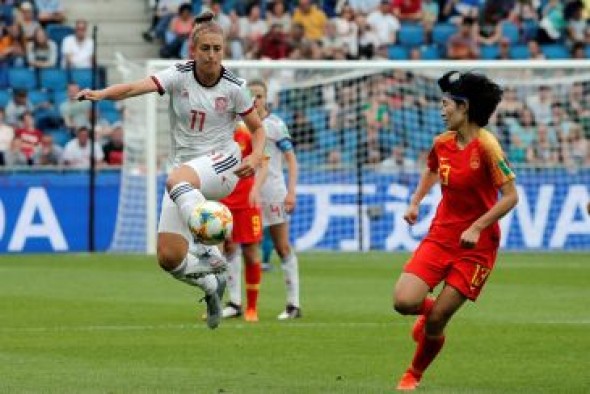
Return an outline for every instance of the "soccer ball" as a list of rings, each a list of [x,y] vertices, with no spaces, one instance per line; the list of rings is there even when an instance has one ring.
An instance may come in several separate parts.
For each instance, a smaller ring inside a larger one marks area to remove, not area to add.
[[[216,245],[230,238],[233,227],[233,220],[231,212],[224,204],[214,201],[205,201],[197,206],[190,217],[188,225],[191,232],[195,240],[200,243],[207,245]]]

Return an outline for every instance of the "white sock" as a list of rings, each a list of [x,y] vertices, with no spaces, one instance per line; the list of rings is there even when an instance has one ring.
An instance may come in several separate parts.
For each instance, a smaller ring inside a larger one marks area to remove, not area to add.
[[[239,249],[232,254],[224,256],[227,258],[228,268],[227,272],[228,274],[227,288],[229,296],[230,302],[236,305],[241,305],[241,283],[242,267],[241,254]]]
[[[188,253],[180,265],[169,273],[175,278],[190,285],[201,288],[206,294],[210,294],[216,291],[218,282],[214,274],[202,274],[202,268],[199,264],[198,258],[189,253]]]
[[[300,307],[299,290],[299,281],[298,262],[297,258],[293,249],[291,249],[289,255],[282,260],[282,269],[283,269],[287,295],[287,303],[292,305],[296,307]]]
[[[187,182],[180,182],[173,187],[169,192],[170,197],[178,207],[181,213],[184,223],[188,223],[190,216],[197,205],[198,205],[206,200],[202,193]]]

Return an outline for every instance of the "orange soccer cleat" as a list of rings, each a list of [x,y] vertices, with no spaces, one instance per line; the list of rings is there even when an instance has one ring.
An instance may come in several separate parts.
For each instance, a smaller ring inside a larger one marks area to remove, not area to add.
[[[247,322],[258,322],[259,319],[258,318],[257,310],[255,309],[247,309],[244,315],[244,320]]]
[[[419,386],[421,375],[417,374],[410,368],[403,374],[395,390],[406,391],[410,391],[414,390]]]

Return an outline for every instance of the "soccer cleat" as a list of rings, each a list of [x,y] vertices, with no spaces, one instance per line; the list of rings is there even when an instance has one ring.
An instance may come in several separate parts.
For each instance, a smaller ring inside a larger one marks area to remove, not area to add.
[[[273,270],[273,267],[271,263],[262,263],[261,265],[262,271],[267,272],[269,272]]]
[[[423,338],[425,331],[426,316],[425,315],[421,315],[419,316],[418,316],[413,326],[412,331],[412,337],[415,342],[419,342],[422,336]]]
[[[284,320],[300,318],[302,317],[301,309],[291,304],[288,304],[283,312],[280,313],[277,318],[279,320]]]
[[[207,307],[207,315],[206,317],[207,325],[210,329],[214,329],[218,327],[220,323],[223,314],[221,301],[226,285],[226,280],[224,275],[215,275],[217,282],[217,287],[216,291],[205,295],[202,300],[206,301]]]
[[[247,322],[258,322],[259,319],[258,318],[257,310],[255,309],[247,309],[244,316],[244,320]]]
[[[241,306],[231,302],[228,302],[223,310],[223,318],[236,318],[241,316],[242,314],[242,310]]]
[[[402,376],[395,390],[406,391],[411,391],[415,390],[419,386],[421,375],[416,374],[409,368]]]
[[[191,251],[194,252],[195,256],[199,259],[200,270],[207,273],[214,273],[216,274],[224,272],[227,270],[227,262],[225,258],[217,247],[213,246],[209,246],[197,243]]]

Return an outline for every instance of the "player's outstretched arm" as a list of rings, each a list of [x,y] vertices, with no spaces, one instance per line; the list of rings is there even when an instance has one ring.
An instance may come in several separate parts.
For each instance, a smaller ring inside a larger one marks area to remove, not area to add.
[[[128,83],[116,84],[101,90],[82,89],[75,98],[81,101],[83,100],[98,101],[106,99],[109,100],[121,100],[132,97],[138,96],[144,94],[158,91],[158,87],[150,76],[141,80]]]
[[[420,203],[424,197],[437,182],[438,180],[438,175],[436,172],[432,172],[428,166],[423,172],[416,190],[410,199],[410,203],[404,215],[404,220],[411,225],[415,224],[417,220],[418,216],[418,212]]]
[[[242,119],[248,128],[252,135],[252,153],[244,159],[239,167],[234,171],[237,176],[240,177],[250,176],[254,174],[256,170],[259,166],[264,156],[264,150],[266,138],[263,126],[257,111],[250,111],[247,115],[243,116]]]
[[[288,178],[287,191],[287,195],[284,202],[285,204],[285,209],[289,214],[295,209],[296,203],[296,187],[298,179],[298,165],[295,152],[293,150],[289,150],[284,153],[284,157],[287,165]]]
[[[501,197],[495,205],[472,224],[468,229],[464,231],[460,238],[461,246],[465,248],[471,248],[475,247],[479,238],[481,231],[499,220],[511,210],[515,207],[518,202],[518,194],[516,189],[515,182],[512,180],[505,183],[500,187]]]

